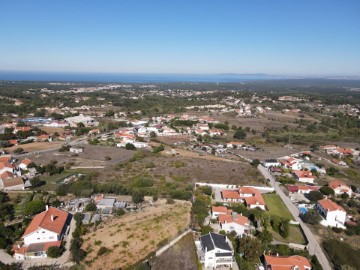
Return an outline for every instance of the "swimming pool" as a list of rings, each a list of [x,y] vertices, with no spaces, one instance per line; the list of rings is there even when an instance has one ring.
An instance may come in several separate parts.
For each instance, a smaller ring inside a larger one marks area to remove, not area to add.
[[[306,208],[302,207],[299,208],[301,214],[303,214],[307,213],[308,210]]]

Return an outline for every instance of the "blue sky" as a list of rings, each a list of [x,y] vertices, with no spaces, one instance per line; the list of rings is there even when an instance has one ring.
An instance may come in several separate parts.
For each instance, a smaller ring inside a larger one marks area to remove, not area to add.
[[[298,1],[255,0],[247,1],[209,1],[152,1],[122,0],[114,1],[67,0],[59,1],[24,1],[10,0],[0,2],[0,70],[39,71],[116,72],[145,73],[261,73],[291,75],[360,75],[360,1],[304,0]]]

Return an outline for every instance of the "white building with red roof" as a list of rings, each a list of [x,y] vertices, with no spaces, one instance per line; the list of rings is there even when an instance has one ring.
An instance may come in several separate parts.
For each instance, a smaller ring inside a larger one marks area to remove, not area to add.
[[[25,160],[24,158],[18,166],[20,169],[25,170],[29,167],[27,166],[33,162],[29,159],[27,158],[25,158]]]
[[[259,208],[266,211],[266,207],[265,202],[259,190],[256,189],[252,187],[241,187],[237,190],[223,190],[221,191],[221,195],[223,200],[229,202],[244,202],[247,207],[252,209],[255,208]]]
[[[317,204],[316,203],[316,208],[320,214],[325,219],[321,224],[325,226],[338,227],[345,229],[346,227],[344,226],[346,218],[346,212],[341,206],[329,199],[322,199],[324,200],[319,200]]]
[[[13,250],[15,258],[21,260],[28,258],[46,257],[46,253],[47,249],[51,246],[60,246],[61,242],[70,229],[69,225],[70,221],[70,215],[66,212],[53,207],[51,207],[46,210],[42,212],[35,216],[25,231],[22,237],[24,242],[23,246],[14,246]]]
[[[335,195],[343,195],[341,194],[347,193],[351,198],[352,194],[352,189],[347,185],[343,182],[339,180],[335,180],[329,183],[329,187],[333,189]]]
[[[238,214],[233,216],[234,215],[228,214],[220,214],[218,218],[221,229],[225,231],[226,233],[230,233],[234,230],[238,236],[242,236],[248,232],[250,228],[250,223],[247,217]]]
[[[312,175],[311,171],[299,170],[294,170],[293,173],[295,177],[295,179],[299,181],[299,182],[310,183],[314,183],[315,177],[316,176]]]
[[[221,214],[230,214],[231,216],[232,210],[227,208],[228,207],[222,206],[212,206],[211,213],[211,218],[214,219],[219,218],[217,217]]]
[[[311,265],[308,259],[304,257],[296,255],[290,256],[276,256],[264,255],[264,265],[266,270],[311,270]]]

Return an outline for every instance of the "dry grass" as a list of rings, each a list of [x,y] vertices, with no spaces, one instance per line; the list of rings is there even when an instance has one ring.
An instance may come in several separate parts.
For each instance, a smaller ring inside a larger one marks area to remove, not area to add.
[[[92,230],[83,237],[84,241],[83,248],[89,252],[86,258],[87,269],[112,269],[120,267],[121,269],[132,265],[143,259],[150,253],[157,250],[159,246],[172,239],[180,232],[188,227],[190,220],[190,215],[191,203],[183,201],[178,201],[174,204],[166,204],[165,200],[159,200],[154,207],[146,207],[140,212],[127,214],[119,218],[112,218],[99,225],[95,230]],[[97,256],[97,252],[102,247],[107,247],[110,251],[101,256]]]
[[[27,152],[37,151],[51,149],[59,147],[59,148],[65,143],[63,142],[34,142],[32,143],[19,145],[6,148],[7,151],[11,152],[18,148],[22,148]]]

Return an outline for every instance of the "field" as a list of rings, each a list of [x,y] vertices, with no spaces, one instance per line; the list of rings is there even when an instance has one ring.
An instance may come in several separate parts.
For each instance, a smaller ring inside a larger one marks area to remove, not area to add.
[[[150,206],[143,209],[137,213],[130,213],[118,218],[111,218],[97,226],[90,229],[90,232],[83,236],[84,242],[83,247],[88,253],[85,263],[87,265],[86,269],[109,269],[122,268],[133,265],[142,260],[148,255],[167,243],[188,227],[190,220],[190,213],[191,203],[183,201],[177,201],[173,204],[166,204],[166,200],[159,200],[154,206]],[[101,247],[105,247],[109,250],[100,257],[97,253]]]
[[[158,257],[155,258],[151,269],[156,270],[170,269],[173,270],[197,270],[197,262],[198,260],[196,252],[196,248],[194,242],[192,233],[189,233],[182,238],[173,246],[166,251]]]
[[[282,218],[293,219],[292,215],[291,214],[284,203],[282,201],[278,194],[265,194],[263,195],[267,208],[269,209],[270,215],[277,216]]]
[[[24,144],[10,147],[5,149],[8,151],[11,152],[18,148],[23,148],[25,152],[39,151],[57,148],[59,148],[65,143],[61,142],[34,142],[32,143]]]
[[[290,225],[289,228],[289,235],[286,239],[276,232],[271,228],[270,229],[271,232],[275,241],[278,241],[284,243],[290,243],[301,244],[305,245],[306,243],[306,241],[300,227],[296,225]]]

